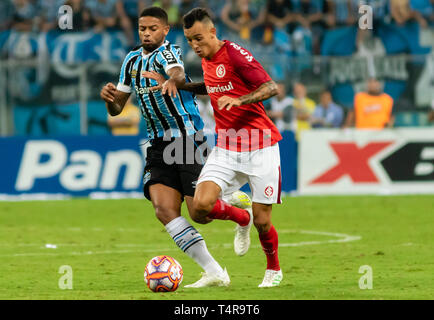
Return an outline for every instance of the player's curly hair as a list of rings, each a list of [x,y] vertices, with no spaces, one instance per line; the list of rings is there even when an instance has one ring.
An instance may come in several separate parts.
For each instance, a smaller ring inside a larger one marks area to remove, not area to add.
[[[207,21],[212,22],[211,16],[205,8],[202,8],[198,7],[200,8],[195,8],[189,11],[188,13],[183,16],[183,26],[186,30],[187,29],[191,28],[196,21],[201,21],[199,22]]]
[[[153,17],[157,18],[164,22],[166,24],[168,24],[168,16],[165,10],[159,7],[147,7],[149,8],[145,8],[140,15],[140,17],[150,16]]]

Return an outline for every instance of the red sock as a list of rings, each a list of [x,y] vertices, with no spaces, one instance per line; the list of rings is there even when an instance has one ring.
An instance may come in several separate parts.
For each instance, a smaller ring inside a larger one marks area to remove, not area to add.
[[[212,210],[207,216],[212,219],[227,220],[231,220],[237,223],[241,226],[245,226],[249,223],[250,217],[249,213],[245,210],[232,206],[221,200],[217,199],[216,203]]]
[[[276,271],[280,270],[278,255],[278,235],[273,225],[268,232],[259,235],[259,237],[262,247],[267,259],[267,269],[276,270]]]

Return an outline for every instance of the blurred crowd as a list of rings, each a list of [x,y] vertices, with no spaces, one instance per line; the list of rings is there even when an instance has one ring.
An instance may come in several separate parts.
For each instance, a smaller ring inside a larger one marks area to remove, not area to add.
[[[353,109],[348,109],[344,108],[333,101],[331,92],[325,88],[321,92],[317,103],[309,97],[305,84],[298,82],[294,83],[292,87],[292,92],[287,89],[284,83],[278,83],[278,95],[265,102],[266,112],[280,131],[289,130],[294,131],[297,140],[299,140],[301,131],[316,128],[345,128],[354,127],[357,129],[380,129],[391,128],[394,126],[393,101],[392,97],[383,91],[381,83],[376,78],[370,78],[366,83],[366,89],[356,94],[354,98]]]
[[[182,31],[182,16],[195,7],[207,7],[216,22],[218,31],[224,34],[223,38],[243,44],[249,42],[270,48],[272,52],[291,54],[298,43],[304,43],[298,47],[309,47],[310,53],[319,54],[322,41],[325,31],[346,26],[355,26],[359,24],[359,19],[363,13],[359,13],[360,6],[366,4],[373,9],[373,30],[357,30],[356,44],[363,41],[371,31],[375,33],[376,25],[391,24],[402,26],[415,21],[422,28],[434,28],[434,0],[234,0],[216,1],[194,0],[6,0],[0,0],[0,31],[11,30],[27,32],[46,32],[58,29],[59,9],[62,5],[68,5],[72,8],[73,20],[73,32],[92,31],[96,33],[122,29],[130,47],[136,46],[138,17],[141,11],[147,6],[160,6],[166,10],[171,26]],[[392,98],[383,92],[377,80],[371,79],[367,82],[365,92],[357,93],[351,106],[341,106],[333,100],[330,90],[315,91],[315,100],[311,98],[305,85],[301,82],[291,83],[282,77],[275,77],[283,80],[279,85],[279,94],[268,101],[266,107],[268,114],[280,130],[294,130],[298,139],[301,131],[313,128],[344,128],[352,126],[359,128],[380,128],[391,127],[394,123]],[[125,130],[126,123],[131,123],[134,128],[138,125],[139,111],[131,109],[124,122],[109,118],[109,123],[114,135]],[[207,100],[199,101],[203,116],[209,120],[207,126],[211,133],[213,125],[211,108]],[[434,100],[428,119],[434,123]]]
[[[171,25],[180,27],[182,16],[191,9],[198,6],[207,7],[219,25],[227,33],[242,40],[260,42],[264,44],[274,43],[281,51],[290,50],[291,45],[310,38],[313,53],[319,53],[320,43],[325,30],[358,24],[359,10],[360,5],[367,4],[373,9],[374,25],[389,23],[402,25],[415,20],[423,29],[434,24],[434,0],[236,0],[216,1],[194,0],[30,0],[0,0],[0,31],[10,29],[41,32],[56,29],[59,7],[66,3],[73,8],[73,31],[83,31],[92,29],[96,32],[114,28],[123,30],[128,40],[132,43],[137,25],[137,17],[143,8],[153,5],[163,7],[168,13]],[[361,33],[359,38],[363,38],[365,34]]]

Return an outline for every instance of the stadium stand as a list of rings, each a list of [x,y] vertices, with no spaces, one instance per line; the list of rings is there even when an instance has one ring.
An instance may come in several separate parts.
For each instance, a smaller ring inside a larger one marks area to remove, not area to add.
[[[228,38],[251,50],[275,80],[284,83],[288,88],[299,82],[305,83],[308,96],[318,103],[324,86],[330,90],[332,100],[347,112],[352,109],[355,93],[365,90],[366,79],[376,77],[394,101],[395,126],[432,126],[428,119],[431,102],[434,98],[434,2],[427,0],[364,0],[228,0],[224,2],[185,0],[126,0],[67,0],[3,0],[0,4],[0,95],[1,135],[25,135],[40,136],[52,134],[110,134],[104,104],[99,100],[98,91],[104,82],[117,82],[119,65],[126,54],[139,41],[136,30],[138,13],[146,6],[157,5],[167,9],[173,26],[167,40],[181,45],[189,73],[196,79],[201,79],[200,62],[189,48],[184,38],[180,21],[183,14],[195,6],[206,6],[216,19],[220,36]],[[373,30],[358,29],[359,5],[371,5],[374,13]],[[73,30],[62,30],[58,28],[59,7],[65,3],[73,8]],[[145,131],[141,125],[141,135]]]

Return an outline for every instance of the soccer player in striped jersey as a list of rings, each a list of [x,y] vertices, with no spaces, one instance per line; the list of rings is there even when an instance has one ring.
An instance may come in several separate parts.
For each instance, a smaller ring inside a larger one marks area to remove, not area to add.
[[[146,164],[144,174],[144,195],[152,202],[158,219],[164,224],[166,229],[177,245],[181,249],[203,268],[208,280],[203,286],[228,286],[230,281],[227,271],[219,265],[209,252],[202,236],[181,214],[181,205],[184,198],[190,213],[193,207],[193,197],[198,177],[206,158],[208,147],[203,132],[203,123],[198,110],[194,93],[176,89],[191,80],[185,75],[180,48],[165,40],[170,28],[166,11],[157,7],[148,7],[139,16],[139,35],[142,45],[127,54],[121,69],[118,86],[108,82],[101,90],[101,98],[105,101],[108,112],[113,116],[120,114],[133,89],[139,102],[146,124],[151,146],[147,149]],[[159,72],[166,80],[161,91],[157,86],[157,81],[145,77],[146,72]],[[182,158],[174,160],[169,150],[173,150],[173,146],[182,148]]]

